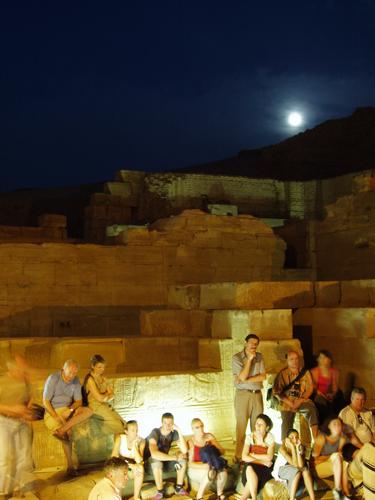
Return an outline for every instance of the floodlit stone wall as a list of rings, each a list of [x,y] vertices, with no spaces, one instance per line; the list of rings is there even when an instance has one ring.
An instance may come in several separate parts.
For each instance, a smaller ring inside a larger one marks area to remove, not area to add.
[[[129,229],[118,236],[118,246],[49,243],[37,244],[0,244],[0,260],[3,264],[0,268],[0,335],[69,336],[79,334],[93,335],[102,334],[111,336],[126,333],[126,324],[132,333],[138,330],[138,320],[131,311],[131,306],[162,306],[167,304],[167,286],[172,284],[207,283],[218,281],[249,280],[269,280],[274,276],[280,275],[283,263],[285,245],[264,223],[250,216],[229,217],[208,215],[198,211],[188,211],[176,217],[160,220],[149,228]]]

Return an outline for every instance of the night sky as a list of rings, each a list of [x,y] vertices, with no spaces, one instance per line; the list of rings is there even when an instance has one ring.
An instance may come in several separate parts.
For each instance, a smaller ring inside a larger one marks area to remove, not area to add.
[[[358,106],[375,105],[375,0],[365,0],[229,1],[191,0],[120,2],[40,2],[34,0],[26,2],[3,2],[0,13],[0,43],[1,129],[0,140],[1,190],[29,187],[59,186],[109,180],[120,167],[150,171],[172,169],[232,156],[242,149],[269,145],[330,118],[348,115]],[[305,121],[298,130],[287,125],[286,117],[293,109],[301,112]]]

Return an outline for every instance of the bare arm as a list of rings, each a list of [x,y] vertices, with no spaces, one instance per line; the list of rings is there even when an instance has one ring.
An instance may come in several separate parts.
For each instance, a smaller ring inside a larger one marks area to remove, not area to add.
[[[186,455],[188,452],[188,447],[185,439],[179,427],[175,425],[174,424],[174,429],[178,434],[179,438],[178,443],[179,449],[180,447],[180,452],[184,455]]]
[[[137,464],[143,463],[144,457],[145,441],[144,439],[138,438],[137,445],[136,443],[135,450],[135,460]]]
[[[107,402],[108,400],[108,396],[107,391],[104,393],[100,393],[95,382],[91,376],[88,379],[86,384],[87,388],[87,392],[91,392],[90,393],[95,399],[96,400],[100,402]]]
[[[113,448],[112,452],[111,457],[119,457],[119,452],[121,437],[121,435],[117,435],[115,439]]]
[[[162,461],[173,461],[178,459],[177,455],[175,456],[169,455],[159,450],[157,446],[157,442],[154,438],[150,438],[149,441],[149,447],[152,459],[153,458]]]
[[[0,414],[7,417],[20,418],[24,419],[25,420],[31,420],[32,416],[32,413],[28,406],[20,404],[16,405],[7,405],[1,404],[0,407]]]
[[[208,434],[208,438],[213,446],[215,446],[219,451],[222,456],[225,452],[225,450],[217,440],[213,434]]]
[[[325,437],[321,434],[319,434],[315,441],[312,452],[312,456],[314,459],[315,463],[319,463],[325,461],[328,457],[321,456],[321,452],[325,442]]]
[[[194,444],[192,439],[189,439],[188,442],[188,457],[189,463],[193,463],[194,462],[193,457],[194,459]]]

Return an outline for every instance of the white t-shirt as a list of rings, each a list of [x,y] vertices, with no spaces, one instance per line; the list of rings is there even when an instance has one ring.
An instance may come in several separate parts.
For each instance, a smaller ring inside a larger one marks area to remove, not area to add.
[[[120,436],[120,440],[119,453],[122,457],[131,459],[135,460],[135,456],[136,450],[137,440],[133,441],[133,443],[131,449],[128,448],[127,438],[127,434],[121,434]]]
[[[89,495],[88,500],[122,500],[120,493],[120,489],[116,488],[110,479],[105,477],[97,483],[91,491]]]
[[[349,434],[350,433],[354,432],[359,439],[363,443],[367,443],[372,441],[372,437],[375,430],[375,420],[373,415],[371,411],[366,409],[362,410],[358,415],[350,405],[349,405],[340,411],[339,416],[348,427]],[[345,427],[344,432],[346,433]]]

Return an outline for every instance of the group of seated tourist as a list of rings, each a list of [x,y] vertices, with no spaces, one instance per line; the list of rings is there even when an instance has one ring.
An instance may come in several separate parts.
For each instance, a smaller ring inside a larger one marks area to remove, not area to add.
[[[284,483],[292,500],[305,488],[310,498],[315,499],[313,478],[333,478],[335,499],[348,498],[352,487],[363,483],[364,498],[375,498],[375,422],[372,412],[366,409],[366,391],[362,388],[352,389],[350,404],[344,407],[340,396],[338,371],[332,367],[332,355],[325,350],[318,354],[318,366],[310,371],[303,368],[299,354],[292,350],[286,355],[287,367],[278,372],[271,391],[282,419],[282,442],[278,449],[272,432],[273,420],[262,411],[257,416],[249,434],[245,438],[239,465],[243,487],[241,500],[254,499],[268,481],[275,479]],[[118,500],[129,476],[134,480],[134,500],[140,500],[145,473],[152,474],[156,487],[155,500],[162,500],[165,495],[162,472],[170,472],[176,475],[175,495],[187,497],[186,478],[198,484],[196,498],[201,500],[210,484],[216,482],[217,499],[224,500],[229,468],[224,456],[224,449],[212,433],[206,432],[201,418],[194,418],[191,423],[192,435],[186,439],[169,411],[162,415],[161,426],[153,429],[145,439],[139,436],[138,423],[134,420],[125,421],[111,406],[115,392],[105,376],[105,359],[96,353],[91,359],[91,367],[81,386],[78,376],[79,365],[72,358],[65,362],[62,369],[47,378],[43,389],[44,423],[55,438],[61,441],[66,458],[69,476],[77,475],[72,458],[72,429],[93,416],[100,420],[102,433],[115,435],[112,455],[105,467],[105,478],[97,483],[89,495],[89,500]],[[8,363],[8,370],[0,381],[0,500],[8,498],[10,494],[21,494],[28,474],[32,472],[30,421],[40,418],[31,404],[28,373],[22,360],[16,359]],[[312,446],[302,444],[299,432],[295,428],[294,422],[296,414],[305,417],[311,432]]]

